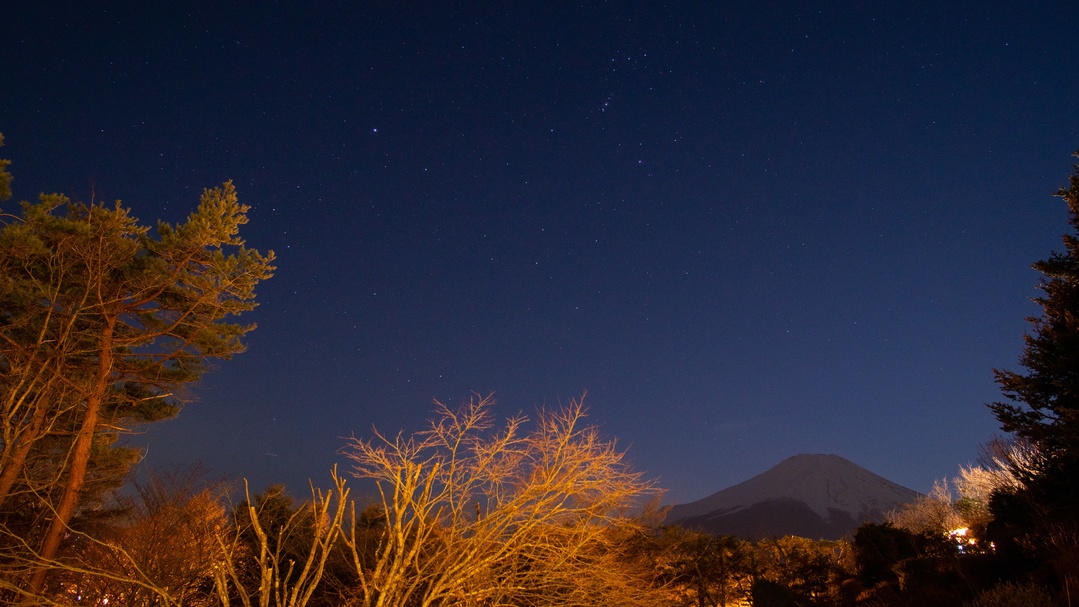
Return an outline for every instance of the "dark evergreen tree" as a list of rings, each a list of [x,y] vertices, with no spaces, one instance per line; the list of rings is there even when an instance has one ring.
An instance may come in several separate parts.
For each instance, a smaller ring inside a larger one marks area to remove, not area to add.
[[[1064,250],[1032,265],[1045,276],[1039,287],[1045,294],[1035,300],[1043,309],[1042,316],[1029,318],[1035,330],[1025,338],[1027,343],[1019,363],[1028,370],[1024,373],[996,370],[996,378],[1004,395],[1013,402],[997,402],[989,405],[1005,430],[1032,443],[1041,455],[1034,472],[1024,480],[1044,493],[1040,497],[1075,505],[1079,483],[1079,164],[1068,185],[1055,194],[1064,199],[1069,208],[1069,223],[1073,232],[1063,236]]]
[[[1032,466],[1016,468],[1025,486],[1006,500],[995,499],[994,514],[999,528],[1003,524],[1016,533],[1029,552],[1053,567],[1063,580],[1079,573],[1079,507],[1079,405],[1079,164],[1068,184],[1055,193],[1068,204],[1070,232],[1063,236],[1064,248],[1032,266],[1044,276],[1039,287],[1043,294],[1034,300],[1043,308],[1041,316],[1029,318],[1034,330],[1025,338],[1026,344],[1019,361],[1025,372],[996,370],[996,379],[1003,394],[1012,402],[997,402],[989,405],[1004,430],[1031,444],[1038,454]],[[1008,512],[1025,511],[1022,517],[1009,517]],[[1025,508],[1015,509],[1016,500],[1026,504]],[[1014,504],[1009,509],[1000,508],[1003,503]]]

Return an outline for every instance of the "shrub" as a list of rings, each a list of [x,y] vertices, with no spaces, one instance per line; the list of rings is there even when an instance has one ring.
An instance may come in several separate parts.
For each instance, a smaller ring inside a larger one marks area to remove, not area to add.
[[[1053,607],[1052,597],[1040,586],[1033,584],[1018,584],[1006,582],[980,594],[975,600],[968,603],[968,607]]]

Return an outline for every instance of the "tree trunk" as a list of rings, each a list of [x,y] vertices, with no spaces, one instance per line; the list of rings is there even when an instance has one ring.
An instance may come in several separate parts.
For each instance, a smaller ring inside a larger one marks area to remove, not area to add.
[[[33,415],[30,429],[26,431],[6,463],[0,476],[0,507],[5,502],[16,480],[35,441],[39,436],[45,420],[47,409],[46,403],[39,403]]]
[[[109,317],[103,333],[97,380],[92,393],[88,395],[85,414],[74,444],[74,453],[68,478],[59,504],[54,517],[44,538],[39,556],[42,562],[34,571],[30,580],[30,590],[32,594],[39,594],[44,587],[47,574],[50,568],[47,563],[55,558],[62,540],[75,510],[85,479],[101,407],[108,387],[113,360],[112,343],[115,318]]]

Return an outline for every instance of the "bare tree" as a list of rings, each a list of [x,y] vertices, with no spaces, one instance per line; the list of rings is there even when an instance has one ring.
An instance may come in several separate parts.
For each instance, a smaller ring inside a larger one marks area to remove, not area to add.
[[[126,604],[150,607],[200,607],[214,604],[213,571],[223,560],[217,537],[225,532],[228,521],[217,490],[205,482],[201,470],[196,468],[186,471],[166,472],[152,471],[145,482],[135,482],[133,495],[117,497],[116,503],[98,512],[98,516],[68,531],[69,550],[60,558],[50,560],[32,549],[31,542],[24,541],[23,549],[9,552],[1,575],[8,580],[0,585],[9,600],[19,597],[23,604],[45,605],[106,604]],[[18,583],[19,572],[38,569],[43,566],[53,569],[48,585],[32,593]]]
[[[1040,455],[1036,446],[1030,442],[1018,437],[1003,438],[996,437],[980,447],[979,467],[991,472],[997,481],[993,489],[1020,490],[1025,480],[1036,474],[1040,459]]]
[[[946,535],[951,531],[966,526],[955,505],[954,495],[948,478],[936,480],[929,494],[920,496],[913,502],[902,506],[889,517],[891,523],[912,533],[939,536]]]
[[[427,430],[408,437],[401,434],[391,438],[378,433],[373,441],[353,439],[346,449],[357,477],[376,480],[381,498],[382,529],[373,545],[363,546],[370,534],[358,534],[354,523],[344,541],[352,553],[364,607],[455,605],[656,605],[662,599],[645,564],[623,550],[626,536],[641,533],[640,522],[630,514],[656,492],[653,485],[631,470],[613,442],[602,440],[594,427],[584,425],[585,412],[579,401],[558,409],[541,411],[531,428],[523,416],[513,417],[497,430],[490,412],[492,398],[475,398],[457,411],[438,403],[435,416]]]
[[[981,464],[960,466],[959,474],[952,479],[945,478],[937,481],[928,495],[919,497],[915,502],[903,506],[890,516],[890,521],[898,527],[914,533],[940,537],[950,535],[965,550],[977,549],[977,544],[983,537],[992,517],[989,506],[992,495],[999,491],[1015,491],[1022,487],[1024,474],[1030,470],[1037,455],[1029,443],[1004,441],[997,439],[982,447]]]
[[[334,471],[335,489],[323,492],[312,487],[312,500],[296,510],[274,528],[266,528],[256,504],[252,502],[249,491],[245,491],[247,499],[230,534],[218,536],[218,542],[224,557],[221,564],[214,569],[214,586],[221,606],[230,607],[234,602],[246,607],[303,607],[309,603],[319,587],[328,561],[339,538],[350,503],[345,482]],[[292,540],[297,536],[302,538],[298,553],[291,551]],[[244,530],[250,530],[256,538],[252,545],[243,538]]]
[[[110,516],[70,535],[69,542],[72,548],[63,559],[50,564],[55,571],[42,595],[50,601],[89,604],[122,603],[149,607],[179,605],[187,607],[211,605],[213,600],[213,571],[223,561],[217,538],[226,530],[228,521],[217,490],[205,483],[199,468],[186,471],[152,471],[145,482],[134,483],[134,496],[119,496],[117,507],[109,509]]]

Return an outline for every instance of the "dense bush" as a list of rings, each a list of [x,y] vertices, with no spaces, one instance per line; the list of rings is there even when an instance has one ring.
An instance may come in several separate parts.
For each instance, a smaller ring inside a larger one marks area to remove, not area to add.
[[[1018,584],[1006,582],[980,594],[975,600],[968,603],[968,607],[1049,607],[1053,605],[1052,598],[1048,592],[1039,586],[1032,584]]]

